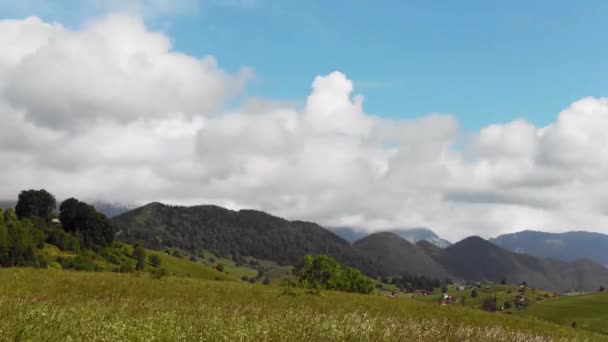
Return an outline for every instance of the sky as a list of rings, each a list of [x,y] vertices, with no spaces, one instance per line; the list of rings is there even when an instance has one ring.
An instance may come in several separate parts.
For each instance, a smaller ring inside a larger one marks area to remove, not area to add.
[[[608,134],[608,45],[603,44],[608,6],[605,1],[513,1],[500,3],[472,0],[447,3],[443,1],[388,1],[160,0],[0,1],[0,198],[12,199],[23,189],[45,188],[60,198],[75,196],[84,200],[134,204],[156,201],[178,204],[216,204],[234,208],[255,208],[293,219],[313,220],[327,226],[349,226],[368,231],[401,227],[428,227],[451,241],[471,235],[486,237],[526,229],[560,232],[573,229],[608,232]]]

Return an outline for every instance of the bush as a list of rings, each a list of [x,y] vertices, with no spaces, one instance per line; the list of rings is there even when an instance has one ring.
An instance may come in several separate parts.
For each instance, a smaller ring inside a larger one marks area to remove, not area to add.
[[[509,309],[513,306],[512,305],[511,301],[507,300],[506,300],[503,305],[505,309]]]
[[[189,257],[189,261],[194,262],[198,262],[198,258],[196,256],[192,255]]]
[[[121,263],[119,267],[115,269],[117,272],[122,273],[131,273],[135,271],[135,266],[132,262],[128,261],[125,261]]]
[[[249,281],[249,277],[245,275],[241,277],[241,280],[247,282]]]
[[[151,254],[148,258],[149,263],[155,267],[159,267],[161,264],[161,258],[156,254]]]
[[[67,259],[70,267],[67,268],[72,268],[76,270],[88,271],[92,271],[99,270],[93,261],[93,260],[89,255],[81,254],[80,254],[76,257],[71,259]]]
[[[495,312],[497,309],[496,302],[496,298],[492,297],[487,297],[483,300],[482,307],[481,305],[482,310],[490,312]]]
[[[473,298],[477,298],[478,296],[478,294],[476,290],[474,288],[471,292],[471,297]]]
[[[154,279],[159,280],[167,276],[168,276],[169,273],[167,269],[163,268],[159,268],[157,269],[153,269],[150,273],[151,278]]]
[[[341,265],[334,258],[324,255],[307,255],[296,268],[294,273],[298,278],[298,285],[315,293],[319,293],[321,289],[363,293],[367,294],[373,291],[375,283],[372,279],[366,277],[358,270]]]
[[[222,265],[221,263],[217,265],[216,268],[218,271],[223,272],[224,272],[224,268],[225,270],[223,263]]]
[[[264,285],[269,285],[270,283],[270,279],[266,277],[266,279],[265,277],[262,283]]]

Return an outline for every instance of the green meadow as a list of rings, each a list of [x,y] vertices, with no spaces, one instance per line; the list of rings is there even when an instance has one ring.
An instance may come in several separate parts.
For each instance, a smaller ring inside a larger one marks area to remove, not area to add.
[[[152,279],[148,273],[79,272],[66,270],[52,270],[25,268],[0,269],[0,341],[273,341],[494,341],[597,341],[608,340],[608,336],[547,322],[534,317],[486,313],[479,310],[458,306],[441,307],[437,305],[407,298],[390,298],[383,294],[363,295],[323,291],[320,295],[308,294],[302,290],[287,291],[277,286],[254,284],[238,281],[218,281],[199,278],[170,276],[162,279]]]
[[[570,326],[575,325],[577,329],[587,329],[608,334],[608,293],[603,293],[585,294],[570,296],[565,296],[554,299],[548,300],[533,306],[526,310],[521,312],[522,315],[537,317],[563,325]]]

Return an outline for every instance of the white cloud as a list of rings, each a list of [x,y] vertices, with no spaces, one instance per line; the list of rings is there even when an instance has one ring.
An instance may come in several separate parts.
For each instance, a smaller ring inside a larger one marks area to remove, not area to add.
[[[12,46],[0,52],[0,198],[14,198],[20,189],[45,187],[60,197],[73,196],[90,199],[141,203],[156,200],[190,204],[211,203],[233,207],[252,207],[293,218],[314,220],[327,225],[353,225],[371,228],[428,226],[451,240],[472,234],[488,236],[529,227],[555,231],[571,228],[602,230],[608,223],[608,183],[604,177],[608,169],[608,99],[587,98],[576,102],[559,114],[553,124],[539,128],[522,119],[504,124],[495,124],[468,135],[461,131],[454,115],[429,114],[414,120],[390,120],[365,113],[363,97],[354,93],[354,83],[339,71],[313,79],[311,93],[301,108],[261,99],[248,99],[237,109],[225,110],[226,103],[235,97],[253,73],[246,68],[234,75],[222,70],[211,56],[200,59],[173,50],[168,36],[149,30],[141,20],[121,14],[92,22],[75,31],[34,18],[0,22],[0,46]]]

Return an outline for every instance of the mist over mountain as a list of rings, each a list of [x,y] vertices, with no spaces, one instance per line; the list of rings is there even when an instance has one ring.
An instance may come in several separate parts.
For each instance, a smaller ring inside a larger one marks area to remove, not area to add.
[[[105,215],[110,218],[120,215],[131,210],[136,207],[132,206],[121,204],[105,202],[93,202],[93,204],[97,210]]]
[[[608,235],[599,233],[580,231],[574,231],[562,233],[550,233],[538,231],[525,230],[520,232],[509,234],[505,234],[489,240],[492,242],[504,248],[512,251],[541,257],[558,259],[568,261],[584,258],[589,258],[603,265],[608,265]]]
[[[14,208],[16,204],[16,201],[8,200],[0,200],[0,209],[5,209]]]
[[[412,243],[415,243],[419,241],[428,241],[439,247],[444,248],[452,244],[451,243],[435,234],[433,231],[427,228],[403,228],[383,230],[371,233],[363,230],[347,227],[335,227],[329,229],[346,240],[352,243],[374,233],[383,232],[389,232],[397,235]]]

